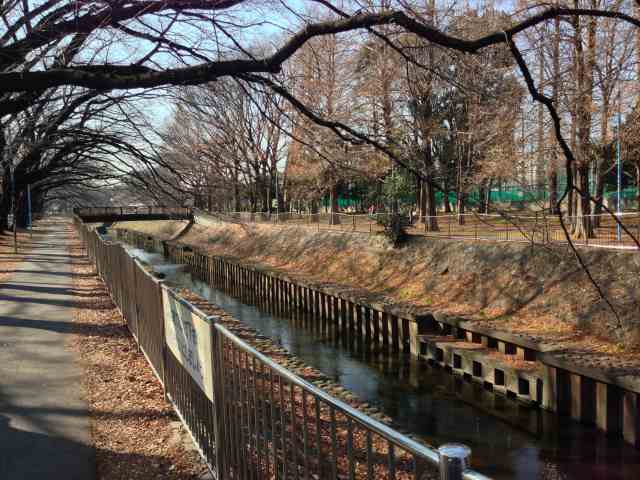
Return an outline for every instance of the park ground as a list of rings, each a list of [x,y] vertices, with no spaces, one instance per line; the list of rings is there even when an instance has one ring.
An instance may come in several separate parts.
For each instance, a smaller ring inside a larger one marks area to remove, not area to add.
[[[28,463],[47,463],[39,456],[50,455],[50,450],[40,449],[42,445],[56,446],[79,443],[68,439],[65,432],[88,429],[86,437],[90,443],[70,450],[83,461],[99,480],[142,480],[159,478],[177,480],[207,478],[207,471],[170,405],[165,401],[161,387],[135,343],[92,265],[87,260],[70,222],[57,222],[53,226],[44,222],[36,226],[32,238],[26,231],[19,234],[19,255],[13,254],[13,236],[0,236],[0,291],[3,297],[0,327],[5,339],[20,339],[22,334],[38,335],[39,344],[48,346],[34,357],[55,358],[63,363],[48,368],[78,370],[81,385],[63,385],[65,392],[54,409],[45,400],[56,386],[46,368],[27,368],[28,360],[15,359],[0,367],[0,389],[6,392],[0,400],[0,414],[9,418],[8,426],[0,434],[0,441],[46,435],[51,438],[32,444],[23,466],[11,467],[8,477],[0,475],[3,480],[24,480],[34,478],[57,478],[55,472],[48,472],[49,476],[34,477],[35,473],[23,470]],[[13,386],[7,369],[23,369],[25,378],[19,380],[35,385],[40,395],[27,406],[18,400],[12,402]],[[27,270],[45,282],[48,275],[62,279],[55,289],[48,292],[34,285],[40,282],[23,283]],[[46,305],[38,319],[12,313],[21,309],[25,312],[39,304]],[[73,415],[60,415],[66,403],[78,405]],[[19,307],[9,299],[7,292],[21,298]],[[56,319],[55,327],[46,323],[58,314],[67,316]],[[45,230],[58,230],[55,242]],[[65,246],[51,254],[51,243]],[[67,471],[61,479],[76,478]],[[39,267],[48,268],[47,272],[37,272]],[[81,431],[73,437],[85,438]],[[73,274],[69,279],[64,272],[68,270]],[[0,460],[0,474],[5,466]]]

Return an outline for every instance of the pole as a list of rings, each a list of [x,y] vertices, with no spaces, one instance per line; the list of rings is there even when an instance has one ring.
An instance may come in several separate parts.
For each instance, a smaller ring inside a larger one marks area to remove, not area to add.
[[[471,451],[469,447],[461,444],[446,444],[438,448],[439,460],[439,466],[440,480],[462,480],[464,472],[468,469],[470,465],[469,462]]]
[[[277,163],[276,161],[275,170],[275,184],[276,204],[276,223],[278,222],[279,212],[279,203],[278,182],[278,176]]]
[[[13,214],[13,236],[14,250],[14,254],[18,254],[17,235],[17,198],[15,182],[15,174],[14,169],[11,169],[11,184],[12,192],[13,210],[12,208]]]
[[[621,97],[619,91],[618,96],[618,103],[617,126],[617,145],[616,152],[617,174],[617,204],[616,213],[618,222],[616,223],[617,229],[617,240],[622,241],[622,234],[620,222],[621,220],[621,211],[622,207],[621,202],[622,173],[621,156]]]
[[[31,195],[30,184],[28,184],[27,187],[27,198],[28,218],[28,227],[30,232],[30,236],[32,236],[32,212],[31,199]]]

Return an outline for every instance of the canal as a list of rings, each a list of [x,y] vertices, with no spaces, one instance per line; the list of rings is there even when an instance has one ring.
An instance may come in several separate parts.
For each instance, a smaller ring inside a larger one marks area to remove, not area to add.
[[[618,439],[610,439],[593,427],[585,426],[542,410],[525,406],[487,390],[483,386],[463,379],[415,358],[369,351],[357,342],[349,344],[320,332],[314,319],[299,311],[282,317],[264,306],[249,305],[193,278],[184,269],[169,264],[160,254],[151,254],[128,246],[131,254],[152,265],[156,271],[164,273],[169,281],[190,289],[223,309],[236,318],[284,348],[307,364],[315,368],[391,418],[400,429],[417,437],[434,446],[447,442],[462,442],[473,449],[472,468],[496,479],[640,479],[640,452]]]

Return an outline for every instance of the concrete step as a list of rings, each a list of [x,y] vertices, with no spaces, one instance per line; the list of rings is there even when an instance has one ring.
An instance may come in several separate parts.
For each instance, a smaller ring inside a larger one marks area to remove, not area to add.
[[[542,404],[543,366],[538,362],[521,359],[515,354],[503,353],[493,348],[485,346],[481,343],[474,343],[448,335],[419,335],[421,357],[468,379],[482,384],[498,393],[506,395],[526,404]]]

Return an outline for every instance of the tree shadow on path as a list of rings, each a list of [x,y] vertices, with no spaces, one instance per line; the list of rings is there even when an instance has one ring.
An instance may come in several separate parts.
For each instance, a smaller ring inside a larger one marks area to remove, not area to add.
[[[7,416],[0,414],[0,480],[90,480],[101,478],[112,480],[128,480],[160,478],[170,480],[193,480],[199,477],[192,474],[173,470],[173,465],[165,457],[114,451],[90,446],[73,440],[15,428]]]

